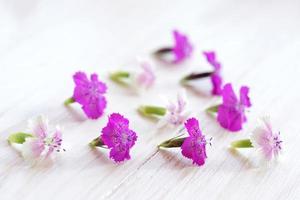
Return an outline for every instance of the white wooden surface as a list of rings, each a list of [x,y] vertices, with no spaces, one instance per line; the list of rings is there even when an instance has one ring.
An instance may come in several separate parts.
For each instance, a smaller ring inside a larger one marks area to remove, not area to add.
[[[0,4],[0,150],[0,200],[63,199],[234,199],[300,199],[300,134],[299,122],[300,84],[300,4],[298,0],[275,1],[268,0],[264,1],[256,0],[249,1],[225,0],[200,1],[160,0],[143,1],[139,0],[116,1],[74,0],[47,1],[42,0],[2,0]],[[145,103],[161,104],[159,93],[172,97],[180,88],[178,81],[184,74],[194,70],[200,70],[207,66],[201,54],[202,50],[216,50],[223,65],[223,74],[226,82],[232,82],[236,88],[243,84],[250,86],[253,106],[248,115],[249,120],[242,132],[236,133],[229,133],[219,127],[215,120],[203,113],[206,107],[219,101],[219,99],[200,95],[192,91],[187,91],[191,107],[199,119],[204,132],[214,138],[213,145],[208,151],[208,158],[205,166],[199,167],[192,165],[190,160],[183,158],[178,150],[156,152],[156,144],[177,134],[175,129],[155,130],[155,123],[139,116],[136,112],[136,106]],[[99,73],[101,78],[109,85],[107,114],[118,111],[131,119],[131,126],[139,135],[138,141],[132,152],[132,159],[120,165],[111,162],[106,151],[91,151],[87,143],[99,134],[106,121],[106,116],[96,121],[87,120],[77,104],[68,109],[61,105],[63,101],[72,94],[73,86],[71,75],[78,70]],[[193,58],[177,68],[170,68],[157,63],[158,81],[154,88],[144,94],[138,95],[122,88],[107,79],[108,72],[115,69],[136,69],[135,56],[148,56],[155,48],[172,43],[171,32],[174,27],[188,34],[196,47]],[[64,139],[67,152],[61,154],[58,161],[51,167],[30,168],[8,145],[6,139],[10,133],[26,129],[26,120],[40,114],[48,115],[52,123],[60,123],[64,128]],[[231,152],[227,147],[232,140],[248,137],[250,131],[256,124],[257,118],[268,113],[282,134],[284,152],[280,162],[267,169],[257,167],[253,152]]]

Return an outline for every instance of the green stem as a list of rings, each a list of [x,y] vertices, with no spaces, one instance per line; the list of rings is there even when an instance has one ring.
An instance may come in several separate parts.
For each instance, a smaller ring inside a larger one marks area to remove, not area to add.
[[[245,139],[241,140],[238,140],[231,143],[231,147],[236,148],[252,148],[253,146],[250,139]]]
[[[140,106],[138,109],[138,111],[142,114],[146,116],[156,115],[160,116],[164,116],[166,113],[166,108],[162,107],[154,106]]]
[[[118,83],[123,84],[129,84],[123,79],[128,79],[130,77],[130,73],[125,71],[117,71],[110,74],[110,79]]]
[[[208,113],[213,113],[211,114],[216,113],[218,112],[218,109],[220,105],[221,104],[213,106],[207,108],[206,111]]]
[[[66,106],[75,102],[75,99],[72,97],[69,98],[64,101],[64,105],[66,105]]]
[[[92,147],[99,147],[106,148],[104,143],[100,137],[98,137],[94,139],[88,144]]]
[[[184,141],[187,137],[181,138],[177,138],[181,136],[176,136],[178,137],[175,137],[165,141],[157,146],[159,147],[157,148],[174,148],[181,147]]]
[[[20,132],[12,134],[8,137],[8,139],[9,144],[15,143],[19,144],[23,144],[25,141],[27,137],[33,137],[32,134],[31,134]]]

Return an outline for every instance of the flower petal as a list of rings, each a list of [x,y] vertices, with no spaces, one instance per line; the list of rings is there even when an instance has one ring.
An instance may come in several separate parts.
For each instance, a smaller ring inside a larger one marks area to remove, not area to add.
[[[220,105],[218,108],[217,121],[218,119],[218,121],[222,127],[231,131],[238,131],[242,129],[243,117],[241,113],[237,110],[230,107],[224,105]]]
[[[107,103],[105,97],[103,96],[96,99],[91,100],[88,104],[86,104],[83,106],[82,107],[85,113],[88,117],[92,119],[96,119],[102,116],[104,112],[104,108],[105,108]]]
[[[36,137],[43,139],[47,136],[48,126],[48,119],[46,117],[42,116],[38,116],[36,119],[32,120],[29,121],[29,127],[33,135]]]
[[[212,93],[214,95],[221,95],[222,93],[222,78],[219,74],[215,73],[211,75],[211,81],[213,86]]]
[[[238,102],[238,100],[233,90],[232,85],[231,83],[226,83],[228,84],[225,84],[222,91],[223,103],[224,105],[231,106],[235,106]]]
[[[198,136],[202,135],[202,133],[200,129],[198,120],[195,118],[191,118],[187,120],[185,124],[185,126],[190,136]]]
[[[193,155],[193,152],[194,148],[193,150],[194,143],[193,139],[190,137],[189,137],[185,139],[181,147],[182,151],[182,155],[190,159],[192,159]]]
[[[124,146],[117,146],[113,148],[112,148],[110,152],[110,158],[111,158],[116,162],[120,162],[125,160],[126,159],[130,159],[129,150],[129,149]]]
[[[241,86],[240,93],[240,100],[241,104],[247,107],[250,107],[251,105],[250,99],[248,95],[249,91],[249,88],[245,86],[243,86],[242,88]]]

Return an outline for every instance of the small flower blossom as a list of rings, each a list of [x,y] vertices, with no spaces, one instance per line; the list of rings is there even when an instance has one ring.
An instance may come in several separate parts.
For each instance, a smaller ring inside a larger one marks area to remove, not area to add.
[[[96,74],[92,74],[89,80],[84,72],[77,72],[73,77],[75,84],[76,85],[74,90],[73,99],[77,102],[82,105],[82,108],[87,116],[92,119],[96,119],[102,116],[106,107],[107,102],[105,97],[103,96],[106,92],[107,89],[106,84],[98,80],[98,75]]]
[[[222,127],[231,131],[238,131],[242,129],[242,124],[247,121],[246,120],[245,112],[246,108],[247,108],[251,107],[251,103],[249,97],[248,98],[249,88],[244,86],[240,88],[240,99],[238,100],[233,90],[232,85],[229,83],[224,86],[222,93],[223,102],[218,108],[217,119],[220,124]]]
[[[117,113],[114,113],[109,116],[109,119],[107,125],[102,130],[102,134],[100,137],[104,144],[110,149],[111,149],[110,154],[110,158],[111,158],[116,162],[120,162],[125,160],[126,159],[130,159],[130,153],[129,155],[130,150],[134,145],[137,139],[137,135],[136,134],[133,130],[129,129],[129,120]]]
[[[267,161],[270,161],[278,156],[282,148],[282,142],[280,138],[280,133],[278,132],[273,132],[271,124],[269,118],[263,118],[263,125],[259,127],[258,127],[254,130],[251,138],[251,142],[253,146],[259,150]]]
[[[203,53],[206,58],[208,63],[214,67],[214,71],[210,76],[213,87],[212,92],[213,95],[221,95],[222,89],[222,78],[220,73],[221,69],[221,64],[217,61],[215,52],[211,51],[212,52],[205,52]]]
[[[41,160],[49,158],[53,153],[54,152],[59,152],[61,151],[62,139],[62,134],[60,128],[58,127],[55,129],[51,137],[48,125],[48,121],[45,117],[41,116],[40,115],[37,119],[29,121],[29,126],[30,132],[32,135],[32,137],[26,137],[24,144],[23,142],[22,154],[25,159],[33,160],[37,160],[39,159]]]
[[[177,94],[177,100],[176,102],[169,100],[167,107],[166,105],[166,110],[165,115],[160,121],[158,125],[158,127],[163,127],[168,124],[170,124],[176,126],[182,124],[187,118],[189,114],[189,110],[188,112],[187,107],[188,102],[186,96],[186,94],[184,90],[183,90]]]
[[[189,118],[185,123],[185,128],[187,131],[189,135],[188,137],[180,137],[183,135],[180,135],[165,141],[159,145],[158,144],[158,148],[172,148],[181,147],[181,152],[183,156],[192,160],[193,160],[193,164],[196,164],[200,166],[204,165],[207,157],[206,150],[206,145],[209,144],[211,145],[211,138],[207,141],[205,136],[203,135],[201,130],[200,129],[198,120],[195,118]]]
[[[137,61],[138,59],[139,66],[141,70],[132,72],[120,70],[114,72],[110,74],[110,76],[111,80],[123,86],[129,87],[129,88],[138,90],[137,91],[137,92],[142,91],[139,89],[149,89],[154,83],[156,79],[156,76],[155,76],[153,64],[149,61],[145,59],[138,58]]]
[[[194,118],[191,118],[186,121],[185,126],[186,130],[188,131],[189,137],[186,138],[183,143],[181,147],[182,151],[182,155],[188,158],[193,160],[193,163],[195,163],[200,166],[205,164],[205,161],[207,157],[206,152],[206,146],[207,142],[204,135],[202,133],[200,129],[198,120]]]
[[[187,36],[183,34],[176,30],[173,31],[174,42],[175,42],[174,46],[172,50],[175,57],[174,63],[177,63],[182,61],[189,57],[192,54],[193,48],[190,42],[189,41]]]
[[[142,72],[138,74],[137,73],[136,79],[136,83],[139,87],[141,86],[147,89],[151,87],[154,83],[156,78],[152,65],[149,61],[141,60],[140,63],[141,69],[142,67]]]

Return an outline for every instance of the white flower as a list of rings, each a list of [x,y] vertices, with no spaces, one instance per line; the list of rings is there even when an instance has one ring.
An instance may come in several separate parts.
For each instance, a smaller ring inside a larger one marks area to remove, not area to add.
[[[58,127],[54,130],[52,135],[49,134],[49,132],[48,119],[42,116],[38,116],[35,120],[30,120],[29,122],[29,126],[30,132],[32,135],[32,137],[26,137],[25,141],[22,145],[21,152],[22,156],[27,160],[32,160],[30,161],[39,160],[43,160],[51,157],[52,153],[61,151],[62,139],[62,134],[60,128]]]
[[[153,65],[150,61],[143,59],[138,59],[139,65],[140,66],[142,71],[136,74],[135,73],[134,79],[134,83],[137,88],[143,88],[148,89],[154,84],[156,77],[154,73],[154,70]]]
[[[177,94],[177,99],[178,100],[174,101],[169,100],[168,103],[169,102],[167,106],[166,107],[167,111],[165,117],[162,118],[158,125],[158,127],[162,127],[166,125],[167,124],[178,125],[183,124],[189,115],[190,113],[187,109],[187,104],[188,104],[185,91],[184,89]]]
[[[274,132],[271,125],[270,120],[267,116],[262,119],[263,124],[255,129],[251,137],[251,142],[253,146],[259,150],[262,154],[265,159],[265,160],[270,161],[277,158],[282,148],[282,142],[280,138],[280,132]]]

